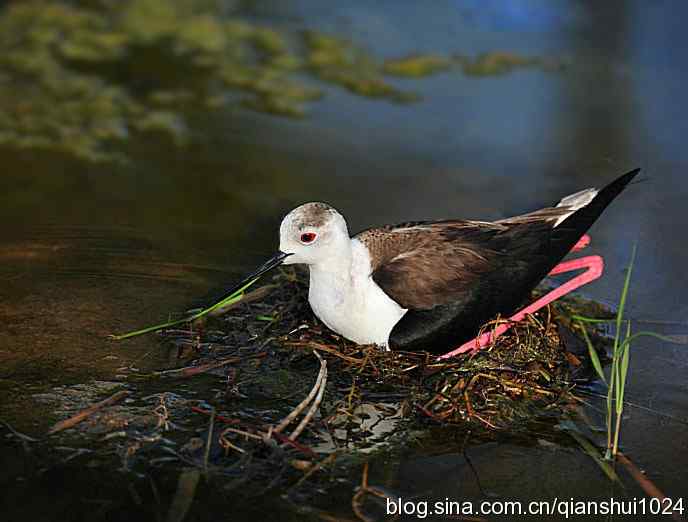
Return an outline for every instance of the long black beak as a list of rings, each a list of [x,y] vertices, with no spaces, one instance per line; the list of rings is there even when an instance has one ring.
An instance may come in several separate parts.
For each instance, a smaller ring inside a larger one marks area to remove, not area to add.
[[[282,264],[283,260],[290,255],[293,255],[290,253],[286,253],[279,251],[253,272],[248,275],[237,284],[228,294],[233,293],[245,286],[248,283],[256,279],[267,272]]]

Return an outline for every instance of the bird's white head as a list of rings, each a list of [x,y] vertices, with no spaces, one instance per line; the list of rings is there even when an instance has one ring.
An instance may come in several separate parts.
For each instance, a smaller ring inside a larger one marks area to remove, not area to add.
[[[343,216],[335,209],[324,203],[312,202],[301,205],[290,212],[284,217],[280,227],[280,251],[290,255],[284,259],[283,264],[300,264],[315,265],[350,255],[350,239],[346,222]]]

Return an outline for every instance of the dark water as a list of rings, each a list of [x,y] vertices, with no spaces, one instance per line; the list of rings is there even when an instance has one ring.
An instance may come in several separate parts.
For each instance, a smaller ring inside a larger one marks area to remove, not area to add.
[[[639,247],[628,307],[636,327],[679,336],[688,334],[688,250],[686,246],[688,179],[687,39],[683,25],[688,9],[684,2],[469,1],[371,2],[260,1],[243,4],[240,11],[247,19],[297,30],[308,27],[344,36],[382,57],[428,52],[474,54],[495,50],[566,58],[568,65],[561,73],[522,68],[501,76],[469,77],[457,72],[391,82],[422,94],[422,102],[407,106],[361,97],[331,86],[324,99],[311,105],[307,119],[294,120],[244,111],[215,111],[194,122],[192,144],[181,148],[168,141],[151,139],[130,145],[128,165],[89,164],[62,154],[0,148],[3,186],[0,196],[0,378],[2,415],[24,432],[38,433],[48,421],[25,413],[31,391],[48,385],[112,377],[117,367],[133,362],[154,369],[166,361],[151,337],[113,346],[104,335],[155,322],[217,293],[272,252],[277,242],[277,226],[284,212],[303,201],[324,200],[341,210],[353,231],[374,224],[422,218],[459,217],[494,219],[533,209],[580,189],[601,184],[634,167],[643,167],[645,181],[629,188],[592,229],[592,252],[605,256],[606,276],[584,291],[601,302],[616,303],[634,241]],[[595,498],[643,496],[631,481],[625,491],[611,485],[583,450],[550,448],[535,437],[510,443],[479,445],[470,448],[483,492],[455,444],[371,468],[371,481],[392,485],[405,495],[481,499],[485,490],[507,499]],[[622,436],[624,449],[668,497],[686,496],[688,452],[688,346],[644,339],[633,346],[627,398],[639,407],[627,407]]]

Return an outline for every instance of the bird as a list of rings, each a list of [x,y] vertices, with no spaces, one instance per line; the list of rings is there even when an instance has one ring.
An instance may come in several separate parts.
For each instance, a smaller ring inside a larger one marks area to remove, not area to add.
[[[243,281],[251,281],[279,265],[299,264],[307,266],[309,271],[308,301],[313,312],[330,330],[357,344],[373,344],[387,350],[425,351],[440,353],[473,337],[485,323],[496,317],[512,314],[530,295],[532,291],[576,245],[609,204],[619,195],[641,170],[635,169],[619,177],[601,189],[589,188],[564,197],[555,205],[524,214],[491,222],[461,219],[415,221],[369,228],[350,237],[345,217],[329,204],[318,202],[305,203],[290,211],[280,223],[278,252]]]

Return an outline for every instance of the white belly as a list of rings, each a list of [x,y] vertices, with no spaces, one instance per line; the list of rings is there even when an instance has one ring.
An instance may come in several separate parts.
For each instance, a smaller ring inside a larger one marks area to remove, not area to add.
[[[370,276],[370,263],[367,251],[360,242],[352,239],[353,263],[349,270],[321,270],[314,266],[310,266],[309,302],[314,313],[327,327],[348,339],[359,344],[376,344],[386,347],[392,329],[407,311],[385,294]]]

